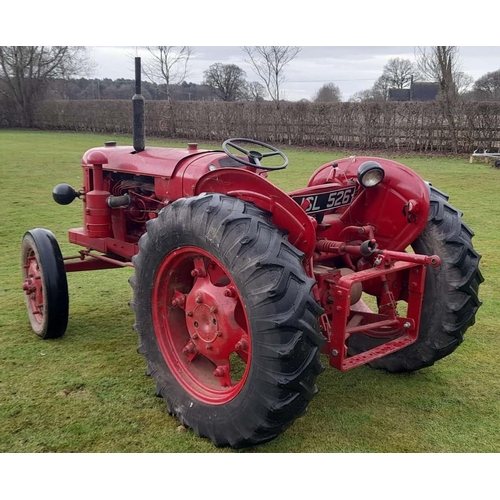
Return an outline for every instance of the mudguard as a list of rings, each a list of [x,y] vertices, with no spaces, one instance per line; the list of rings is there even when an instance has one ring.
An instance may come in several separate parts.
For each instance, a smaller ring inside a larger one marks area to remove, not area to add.
[[[340,181],[345,185],[357,183],[359,188],[359,192],[350,206],[345,209],[341,215],[325,216],[325,222],[332,222],[330,229],[322,232],[321,236],[333,240],[338,239],[339,231],[348,226],[363,226],[370,225],[375,228],[375,234],[379,247],[399,251],[405,250],[418,236],[426,226],[428,219],[430,206],[429,189],[428,184],[415,172],[404,165],[392,160],[374,157],[349,157],[325,164],[316,171],[309,180],[308,185],[312,189],[317,186]],[[376,161],[382,166],[385,172],[384,180],[376,187],[366,189],[359,185],[357,181],[357,173],[359,166],[367,161]],[[335,223],[340,218],[342,225]],[[337,167],[333,169],[332,164],[337,163]]]

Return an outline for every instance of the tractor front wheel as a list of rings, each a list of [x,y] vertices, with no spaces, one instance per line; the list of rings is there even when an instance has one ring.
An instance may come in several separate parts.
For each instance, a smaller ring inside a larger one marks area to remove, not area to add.
[[[27,232],[23,237],[22,246],[22,276],[23,282],[22,287],[25,293],[27,310],[32,330],[43,339],[56,338],[63,336],[67,328],[69,309],[69,300],[68,287],[64,263],[58,242],[52,232],[45,229],[38,228]]]
[[[147,231],[139,240],[139,254],[133,259],[135,274],[130,280],[135,294],[131,305],[135,313],[135,328],[139,337],[139,351],[147,360],[147,373],[156,381],[157,393],[165,399],[169,411],[199,436],[209,438],[217,446],[229,445],[236,448],[266,442],[278,436],[306,411],[308,403],[317,391],[315,379],[322,370],[319,354],[324,341],[319,329],[318,318],[322,311],[310,293],[315,281],[306,276],[302,263],[303,254],[288,242],[284,233],[273,225],[268,214],[252,205],[224,195],[207,194],[176,201],[162,210],[158,218],[148,222]]]

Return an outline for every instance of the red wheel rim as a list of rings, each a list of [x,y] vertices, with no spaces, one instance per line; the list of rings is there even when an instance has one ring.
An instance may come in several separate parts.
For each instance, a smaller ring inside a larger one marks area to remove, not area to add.
[[[36,255],[33,249],[29,248],[26,254],[25,261],[23,267],[24,273],[23,275],[24,279],[22,287],[25,292],[27,301],[28,308],[35,322],[41,325],[43,323],[44,315],[44,302],[42,281],[42,277],[40,272],[39,265]]]
[[[182,387],[198,400],[212,404],[223,404],[232,400],[243,389],[251,364],[251,348],[249,322],[243,301],[233,280],[223,264],[207,252],[197,247],[187,246],[173,251],[163,260],[156,274],[152,295],[154,329],[159,347],[170,370]]]

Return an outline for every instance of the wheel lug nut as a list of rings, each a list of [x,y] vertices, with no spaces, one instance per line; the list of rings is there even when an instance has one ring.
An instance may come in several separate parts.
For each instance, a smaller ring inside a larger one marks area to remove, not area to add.
[[[196,346],[191,342],[189,342],[183,350],[183,353],[187,355],[195,353],[197,350]]]
[[[185,296],[183,295],[179,295],[174,299],[172,301],[172,303],[171,303],[173,307],[182,306],[185,304]]]
[[[220,331],[218,331],[216,335],[218,336],[216,337],[222,337],[222,332]]]
[[[193,315],[193,313],[194,312],[191,311],[187,312],[187,316],[190,317],[194,316]]]
[[[212,350],[212,346],[209,344],[207,344],[206,349],[208,350]]]
[[[242,338],[241,340],[236,343],[235,348],[237,350],[242,350],[244,351],[248,349],[248,343],[246,339]]]
[[[196,268],[191,271],[191,276],[196,277],[202,277],[206,276],[206,274],[204,270],[200,268]]]
[[[198,303],[202,303],[202,295],[198,295],[195,300],[197,304]]]
[[[192,339],[194,340],[198,339],[198,335],[195,333],[194,332],[191,336]]]
[[[233,297],[236,295],[235,290],[236,289],[232,286],[228,286],[225,290],[224,292],[224,296],[229,297]]]
[[[214,370],[213,375],[216,377],[222,377],[225,375],[225,371],[223,367],[221,365]]]
[[[216,314],[217,313],[217,309],[216,307],[212,307],[210,310],[210,311],[212,314]]]

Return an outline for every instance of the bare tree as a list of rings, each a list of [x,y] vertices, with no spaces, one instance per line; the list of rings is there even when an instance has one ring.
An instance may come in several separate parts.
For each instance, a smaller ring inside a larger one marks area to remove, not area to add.
[[[462,96],[471,89],[474,83],[474,79],[472,76],[465,73],[459,70],[454,76],[454,84],[459,95]]]
[[[492,72],[489,72],[482,76],[475,82],[473,90],[477,99],[481,100],[485,100],[500,101],[500,69]]]
[[[428,81],[440,83],[442,87],[453,82],[453,74],[459,70],[459,54],[458,47],[454,46],[437,46],[433,47],[417,47],[415,52],[416,64],[424,79]]]
[[[333,83],[329,83],[323,85],[318,91],[315,96],[313,100],[317,103],[324,102],[340,102],[342,98],[341,92],[338,86]]]
[[[359,102],[372,101],[377,100],[374,95],[373,88],[369,89],[367,89],[359,91],[355,93],[349,98],[349,102]]]
[[[180,85],[188,75],[188,67],[189,61],[194,52],[191,46],[145,46],[149,54],[149,58],[143,63],[143,70],[148,79],[154,83],[164,83],[167,100],[170,100],[170,85]]]
[[[213,89],[217,95],[224,101],[235,101],[247,98],[246,79],[246,74],[241,68],[236,65],[232,64],[225,65],[221,63],[214,63],[204,73],[205,79],[203,83]]]
[[[289,46],[254,46],[252,47],[246,46],[242,48],[249,58],[248,62],[252,65],[260,79],[262,80],[271,98],[279,109],[281,97],[281,86],[285,79],[284,70],[286,65],[290,63],[300,52],[301,47]]]
[[[384,101],[388,100],[389,93],[389,89],[393,87],[390,77],[386,74],[384,72],[376,81],[373,86],[371,90],[372,96],[372,100],[380,101]]]
[[[454,46],[438,46],[436,47],[417,47],[416,56],[417,66],[422,74],[422,77],[428,81],[439,83],[442,92],[448,92],[455,95],[460,94],[468,90],[473,82],[473,78],[461,71],[461,62],[458,47]]]
[[[26,127],[33,127],[35,104],[43,98],[49,81],[56,78],[68,78],[72,76],[87,74],[92,70],[93,64],[89,58],[88,51],[85,47],[55,46],[0,46],[0,93],[15,103],[22,115],[22,124]]]
[[[396,88],[401,89],[406,88],[411,84],[412,79],[417,80],[421,77],[417,68],[410,60],[401,58],[391,58],[383,69],[383,76],[390,86],[392,88]]]
[[[427,80],[439,83],[440,87],[440,94],[439,99],[442,104],[444,113],[448,122],[451,136],[452,148],[455,153],[458,151],[458,143],[454,113],[455,108],[459,98],[456,76],[460,71],[460,64],[458,47],[454,46],[437,46],[433,47],[418,47],[415,54],[418,68],[422,74]]]
[[[267,92],[265,88],[261,83],[255,81],[247,83],[247,89],[248,99],[252,101],[259,102],[264,101],[266,96]]]

